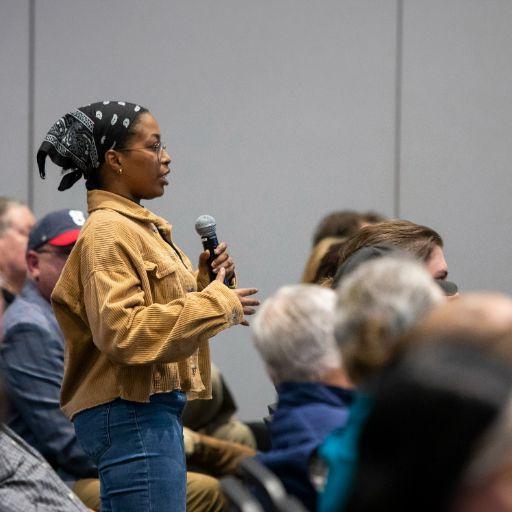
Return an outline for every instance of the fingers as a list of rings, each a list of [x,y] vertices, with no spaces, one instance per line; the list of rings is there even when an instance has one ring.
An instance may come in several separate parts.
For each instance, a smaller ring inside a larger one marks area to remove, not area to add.
[[[221,268],[220,268],[215,279],[215,281],[217,281],[223,283],[225,278],[226,271],[223,267]]]
[[[226,269],[228,273],[234,270],[235,266],[235,265],[231,257],[229,257],[226,253],[221,256],[212,262],[212,268],[214,272],[218,272],[218,268],[222,267]]]
[[[208,250],[206,250],[202,252],[199,257],[199,267],[203,267],[203,268],[207,266],[207,264],[209,257],[210,254]]]
[[[255,299],[250,299],[243,297],[239,298],[240,301],[243,307],[248,306],[246,307],[255,306],[259,306],[260,304],[259,300]]]
[[[234,290],[240,298],[240,297],[244,297],[256,294],[259,290],[256,288],[238,288]]]
[[[227,245],[225,242],[221,242],[217,247],[214,252],[216,256],[212,263],[212,269],[214,273],[217,273],[220,267],[224,267],[226,269],[226,273],[229,277],[234,273],[235,269],[235,265],[233,259],[229,255],[227,251]]]
[[[216,248],[214,251],[215,255],[218,256],[225,252],[227,249],[227,245],[225,242],[221,242]]]

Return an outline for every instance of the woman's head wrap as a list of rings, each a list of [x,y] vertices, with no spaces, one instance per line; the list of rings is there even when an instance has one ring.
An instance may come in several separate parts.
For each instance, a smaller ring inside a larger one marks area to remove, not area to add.
[[[68,113],[59,119],[48,132],[37,153],[37,161],[41,178],[45,178],[45,162],[47,155],[56,164],[62,167],[64,175],[58,187],[60,191],[68,189],[83,176],[87,181],[88,188],[94,188],[92,179],[103,162],[107,151],[121,146],[128,133],[130,127],[141,113],[147,112],[147,109],[137,104],[120,101],[104,101],[91,104]]]

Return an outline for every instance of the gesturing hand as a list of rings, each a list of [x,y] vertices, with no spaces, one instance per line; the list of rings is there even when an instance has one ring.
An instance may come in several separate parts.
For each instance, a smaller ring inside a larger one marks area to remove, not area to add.
[[[260,302],[256,299],[248,297],[255,294],[259,291],[255,288],[238,288],[232,290],[238,297],[241,303],[243,308],[244,316],[252,315],[256,312],[255,307],[259,306]],[[223,283],[225,276],[225,267],[220,267],[216,277],[216,281]],[[249,326],[249,322],[244,318],[240,324],[245,326]]]

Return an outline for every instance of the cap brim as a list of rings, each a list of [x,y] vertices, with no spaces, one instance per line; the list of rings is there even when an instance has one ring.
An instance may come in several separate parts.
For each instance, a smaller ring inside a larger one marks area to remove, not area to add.
[[[67,231],[55,237],[47,242],[49,245],[61,247],[70,245],[76,242],[80,232],[79,228],[73,230]]]

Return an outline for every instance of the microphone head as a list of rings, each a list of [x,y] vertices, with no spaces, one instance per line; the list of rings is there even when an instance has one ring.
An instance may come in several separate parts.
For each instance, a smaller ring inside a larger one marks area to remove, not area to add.
[[[202,215],[196,219],[195,226],[196,232],[202,237],[207,237],[215,235],[216,231],[216,221],[212,216],[208,215]]]

